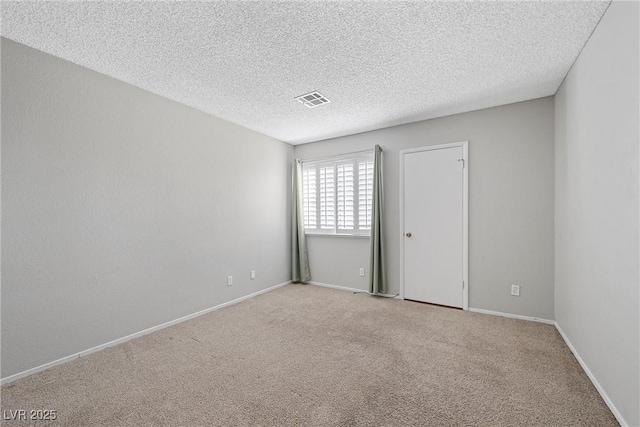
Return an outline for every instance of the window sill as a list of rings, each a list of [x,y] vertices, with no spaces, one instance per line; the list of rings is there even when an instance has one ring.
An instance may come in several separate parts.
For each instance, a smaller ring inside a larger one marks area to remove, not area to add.
[[[371,235],[353,234],[343,234],[323,233],[319,233],[305,232],[305,235],[309,237],[317,237],[350,238],[362,238],[369,239]]]

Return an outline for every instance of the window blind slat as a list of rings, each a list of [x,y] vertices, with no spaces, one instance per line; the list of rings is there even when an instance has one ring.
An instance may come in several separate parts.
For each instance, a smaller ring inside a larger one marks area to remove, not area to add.
[[[359,183],[358,223],[359,230],[369,230],[371,227],[371,211],[373,187],[373,161],[361,161],[358,163]]]
[[[303,168],[303,217],[305,228],[310,229],[315,229],[317,224],[316,213],[316,173],[315,169]]]
[[[337,225],[339,230],[353,230],[355,225],[354,222],[353,198],[354,186],[354,182],[353,163],[337,164],[338,178],[337,184],[338,202],[338,206]]]

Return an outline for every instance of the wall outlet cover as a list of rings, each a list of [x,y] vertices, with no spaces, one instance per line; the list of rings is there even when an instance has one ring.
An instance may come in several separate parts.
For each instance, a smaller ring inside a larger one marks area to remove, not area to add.
[[[365,270],[364,268],[360,268],[359,271],[359,275],[362,277],[366,276],[365,275]]]
[[[227,279],[227,286],[231,286],[233,283],[233,276],[228,276]]]
[[[250,273],[250,279],[253,280],[256,278],[256,272],[255,270],[251,270]]]
[[[520,286],[518,285],[511,285],[511,295],[514,296],[519,296],[520,294]]]

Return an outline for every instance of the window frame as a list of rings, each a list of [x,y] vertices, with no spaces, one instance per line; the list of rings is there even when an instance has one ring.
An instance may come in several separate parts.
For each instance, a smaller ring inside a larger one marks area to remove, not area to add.
[[[308,228],[305,223],[305,235],[316,236],[353,237],[367,238],[370,237],[372,227],[360,229],[360,186],[359,165],[363,162],[370,162],[373,167],[374,157],[374,150],[354,154],[334,156],[318,159],[302,160],[303,177],[307,168],[315,169],[315,208],[316,228]],[[338,190],[338,166],[350,163],[353,167],[353,229],[339,229],[339,223]],[[326,168],[330,166],[333,170],[333,228],[321,228],[321,168]],[[306,195],[306,188],[303,183],[303,199]],[[372,209],[372,206],[368,206],[369,210],[365,206],[365,212]],[[306,210],[303,210],[303,217],[307,216]],[[367,200],[372,205],[373,194],[371,199]],[[371,188],[373,183],[373,178],[371,178]],[[307,208],[303,202],[303,209]]]

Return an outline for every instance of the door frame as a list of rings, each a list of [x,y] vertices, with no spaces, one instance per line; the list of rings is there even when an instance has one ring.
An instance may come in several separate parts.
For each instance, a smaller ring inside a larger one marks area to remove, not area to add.
[[[400,190],[399,194],[400,214],[400,291],[399,298],[405,300],[405,284],[404,280],[405,260],[404,253],[405,251],[404,222],[404,155],[413,153],[458,147],[462,147],[464,163],[463,170],[463,253],[462,261],[463,279],[463,310],[468,310],[468,291],[469,287],[468,266],[468,172],[469,168],[468,155],[468,141],[455,142],[402,150],[399,151],[400,171]]]

